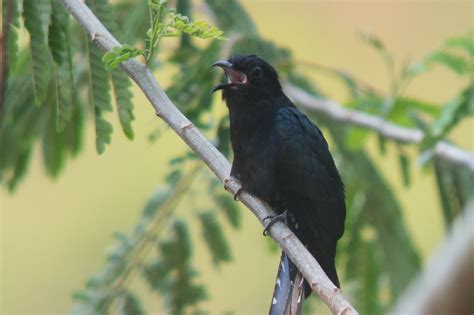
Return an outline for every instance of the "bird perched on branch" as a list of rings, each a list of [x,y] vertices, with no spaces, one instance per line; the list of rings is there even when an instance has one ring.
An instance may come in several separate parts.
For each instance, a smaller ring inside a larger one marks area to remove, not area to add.
[[[230,125],[230,135],[234,156],[231,175],[241,181],[243,189],[257,196],[269,204],[278,214],[267,221],[265,231],[277,220],[284,220],[319,263],[324,271],[336,286],[340,287],[335,265],[336,246],[344,231],[345,207],[343,184],[332,157],[328,149],[328,145],[322,133],[291,101],[283,92],[276,70],[269,64],[255,55],[236,55],[228,60],[215,62],[212,66],[221,67],[225,72],[228,81],[215,87],[213,91],[221,90],[229,111]],[[282,254],[270,310],[270,314],[301,314],[302,294],[306,297],[311,293],[310,287],[286,254]]]

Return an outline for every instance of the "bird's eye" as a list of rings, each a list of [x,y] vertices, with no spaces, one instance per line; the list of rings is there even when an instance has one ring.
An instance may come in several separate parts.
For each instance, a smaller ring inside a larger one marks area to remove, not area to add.
[[[252,69],[252,73],[251,74],[253,78],[261,78],[263,76],[263,72],[261,68],[257,66],[258,67],[256,67]]]

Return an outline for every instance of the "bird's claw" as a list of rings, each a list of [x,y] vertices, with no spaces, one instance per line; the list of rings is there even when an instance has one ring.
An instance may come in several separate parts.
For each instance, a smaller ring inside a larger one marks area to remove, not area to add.
[[[266,236],[268,235],[268,232],[270,228],[273,224],[277,222],[286,220],[287,219],[289,214],[288,210],[286,210],[282,213],[277,215],[268,216],[264,218],[263,219],[264,222],[268,220],[270,221],[266,223],[265,224],[263,232],[263,235]]]
[[[239,201],[238,196],[239,198],[240,193],[242,192],[242,188],[239,188],[235,194],[234,195],[234,201]]]

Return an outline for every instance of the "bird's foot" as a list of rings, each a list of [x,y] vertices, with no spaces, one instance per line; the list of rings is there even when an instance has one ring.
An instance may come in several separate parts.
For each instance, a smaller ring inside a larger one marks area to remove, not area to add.
[[[234,194],[233,194],[235,202],[236,201],[238,201],[239,196],[241,193],[243,189],[240,184],[238,180],[237,180],[233,177],[229,177],[224,179],[224,187],[227,191],[231,192],[234,190],[233,187],[233,186],[237,185],[241,187],[239,188],[238,188],[236,193]]]
[[[243,189],[241,188],[240,187],[234,195],[234,201],[239,201],[239,196]]]
[[[268,231],[271,226],[275,223],[281,221],[286,221],[286,220],[289,216],[290,215],[288,210],[286,210],[282,213],[277,215],[269,216],[265,217],[263,220],[264,222],[268,220],[270,220],[265,224],[264,228],[263,233],[264,236],[268,235]]]

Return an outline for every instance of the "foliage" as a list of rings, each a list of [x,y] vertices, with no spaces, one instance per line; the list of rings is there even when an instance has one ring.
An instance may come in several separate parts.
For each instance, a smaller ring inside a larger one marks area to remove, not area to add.
[[[224,39],[222,36],[223,32],[203,21],[192,22],[188,16],[178,13],[171,9],[167,8],[168,0],[149,0],[148,4],[150,19],[150,26],[146,33],[146,42],[147,46],[145,53],[136,47],[132,47],[126,44],[119,47],[114,47],[112,51],[106,53],[103,58],[107,70],[114,69],[122,62],[140,55],[144,54],[146,61],[149,62],[152,58],[153,54],[161,39],[167,37],[176,37],[189,38],[182,35],[187,35],[198,38],[205,39]]]
[[[110,51],[104,54],[102,60],[105,64],[106,70],[111,70],[118,67],[120,63],[143,54],[141,50],[135,47],[132,47],[126,44],[119,47],[115,47]]]
[[[86,0],[97,16],[118,39],[127,43],[103,55],[71,19],[59,1],[23,0],[21,7],[17,1],[3,0],[13,5],[8,13],[3,6],[2,16],[9,27],[5,36],[8,79],[1,84],[6,88],[0,115],[0,183],[13,190],[26,174],[34,145],[40,141],[45,168],[50,176],[59,177],[68,157],[80,154],[84,127],[92,122],[96,133],[96,149],[101,154],[112,141],[112,127],[109,114],[116,108],[122,130],[127,138],[133,139],[133,104],[130,79],[117,68],[120,63],[143,54],[147,63],[154,68],[153,58],[162,38],[179,36],[179,45],[169,50],[170,59],[161,61],[162,65],[180,68],[165,91],[183,113],[208,134],[222,153],[230,159],[229,124],[226,116],[214,117],[216,103],[210,91],[220,78],[217,72],[209,70],[208,66],[225,52],[258,54],[276,66],[283,79],[317,96],[324,96],[320,88],[308,79],[290,50],[267,40],[258,34],[257,26],[236,0],[225,1],[206,0],[204,4],[215,17],[219,29],[204,22],[191,22],[193,10],[189,0],[177,0],[177,12],[169,8],[166,0],[152,0],[135,4],[102,0]],[[241,211],[230,195],[223,192],[221,183],[209,174],[201,172],[201,164],[193,153],[187,152],[169,160],[167,177],[145,205],[139,221],[129,233],[116,233],[116,244],[107,254],[105,264],[75,296],[77,302],[70,313],[77,314],[99,314],[110,312],[129,314],[143,314],[147,311],[141,304],[141,297],[127,285],[138,274],[160,298],[164,308],[171,314],[204,313],[202,301],[208,297],[207,289],[197,280],[199,271],[193,266],[192,255],[196,240],[189,225],[199,222],[201,238],[207,246],[210,258],[217,267],[232,260],[232,250],[226,239],[226,224],[235,229],[241,228]],[[472,32],[450,38],[420,61],[398,64],[382,40],[372,34],[360,34],[361,39],[378,53],[385,62],[390,82],[389,93],[382,93],[344,70],[316,66],[340,79],[350,96],[345,105],[408,128],[422,128],[426,138],[418,148],[426,169],[434,174],[447,228],[473,193],[474,183],[472,176],[460,167],[429,156],[437,142],[446,140],[450,132],[464,119],[474,113],[474,44]],[[368,130],[337,124],[324,117],[313,117],[334,143],[332,148],[346,185],[348,212],[346,233],[338,252],[339,270],[344,269],[342,282],[348,284],[348,293],[354,297],[360,313],[373,314],[386,313],[420,268],[419,255],[403,216],[403,211],[390,183],[366,151],[367,141],[374,133]],[[445,104],[436,104],[405,95],[405,90],[411,81],[440,65],[469,82]],[[403,143],[396,143],[377,134],[381,155],[396,154],[402,183],[409,187],[413,176],[413,156]],[[207,201],[186,210],[190,215],[181,215],[179,204],[183,198],[192,198],[194,192]],[[30,39],[30,47],[18,47],[18,30],[27,29]],[[195,38],[210,39],[206,44],[194,45]],[[160,130],[153,134],[154,141],[160,141]],[[223,33],[223,29],[232,41],[223,42]],[[199,176],[199,188],[192,184]],[[148,12],[150,20],[142,19]]]
[[[199,302],[205,299],[207,294],[205,288],[201,285],[195,284],[194,279],[197,274],[190,263],[191,248],[191,243],[187,227],[182,221],[176,221],[173,226],[173,230],[168,241],[160,241],[157,247],[160,254],[160,258],[149,263],[144,268],[144,272],[147,280],[152,288],[167,297],[165,306],[169,309],[170,314],[184,314],[186,309],[190,307],[194,307]]]

